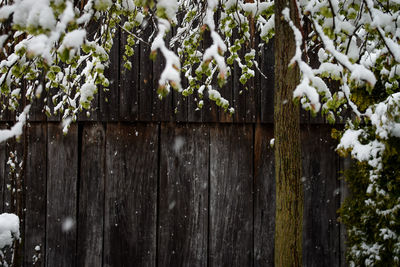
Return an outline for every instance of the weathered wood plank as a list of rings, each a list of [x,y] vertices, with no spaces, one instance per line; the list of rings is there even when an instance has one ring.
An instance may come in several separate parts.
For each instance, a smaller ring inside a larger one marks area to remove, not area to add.
[[[22,134],[18,141],[14,138],[8,139],[6,143],[6,162],[10,162],[10,164],[6,163],[4,175],[5,184],[4,197],[4,212],[13,213],[19,216],[20,222],[20,236],[23,241],[25,231],[24,225],[24,193],[25,195],[23,178],[24,178],[23,168],[21,166],[21,162],[23,162],[24,149],[23,145],[24,137]],[[15,249],[7,248],[4,253],[7,264],[12,262],[16,266],[23,265],[23,247],[22,243],[17,243],[17,248]],[[14,121],[11,125],[14,125]]]
[[[220,92],[222,97],[229,101],[230,107],[234,106],[233,105],[233,77],[231,76],[227,78],[227,82],[226,83],[223,87],[219,89]],[[224,122],[229,123],[233,122],[233,116],[228,112],[230,111],[226,111],[222,108],[219,108],[219,122]],[[233,70],[233,66],[228,66],[231,68],[231,72]]]
[[[106,134],[106,171],[105,211],[104,262],[104,266],[156,266],[156,214],[157,192],[158,152],[158,128],[157,124],[145,125],[141,124],[135,125],[108,124]]]
[[[80,122],[95,121],[99,121],[100,119],[100,114],[99,116],[100,108],[100,91],[104,89],[103,88],[102,86],[98,85],[98,92],[93,96],[93,100],[91,102],[90,108],[89,110],[83,109],[78,115],[78,121]],[[101,23],[100,21],[92,19],[91,21],[86,28],[88,40],[92,40],[96,37],[94,36],[99,36],[100,33]],[[106,78],[110,79],[111,81],[112,77],[108,76],[107,71],[106,74]],[[84,70],[84,66],[81,66],[80,70]],[[85,3],[83,2],[81,1],[81,3]]]
[[[263,54],[260,48],[259,47],[260,42],[263,42],[259,36],[255,36],[255,61],[259,63],[257,63],[257,67],[255,66],[254,65],[255,77],[253,78],[254,86],[254,94],[255,112],[254,116],[253,121],[259,123],[261,120],[261,90],[264,85],[266,81],[265,76],[264,78],[263,73],[260,73],[261,68],[260,63],[262,62],[262,58]]]
[[[168,124],[161,127],[160,181],[159,224],[158,253],[158,266],[207,266],[208,234],[208,197],[209,163],[209,130],[207,126],[187,124],[183,125]]]
[[[47,169],[47,125],[42,123],[30,123],[30,125],[27,129],[27,153],[25,169],[25,189],[26,193],[25,202],[25,229],[24,252],[24,266],[44,266],[46,238],[46,191]]]
[[[0,207],[0,211],[1,213],[4,212],[5,200],[6,187],[5,176],[6,178],[5,168],[7,159],[6,152],[6,142],[1,142],[0,145],[0,202],[1,200]],[[3,122],[0,126],[0,129],[2,129],[6,128],[6,124],[4,123],[3,125]]]
[[[68,134],[64,136],[59,124],[48,124],[48,134],[47,173],[47,207],[46,230],[46,266],[50,267],[55,266],[75,266],[76,262],[76,230],[75,226],[77,213],[77,195],[78,161],[78,128],[76,124],[71,125]]]
[[[246,122],[253,122],[253,123],[257,121],[257,111],[258,105],[257,105],[259,98],[259,92],[256,87],[256,78],[260,78],[255,75],[256,76],[252,78],[248,80],[248,81],[244,86],[244,92],[246,96],[246,109],[245,118]],[[257,44],[255,39],[256,39],[254,35],[250,36],[250,41],[247,45],[246,51],[250,51],[250,49],[254,49],[255,50]],[[253,31],[255,26],[254,23],[254,19],[251,19],[250,23],[251,31]],[[237,76],[236,79],[240,79],[240,76]],[[257,55],[255,55],[255,59],[257,59]],[[253,73],[256,74],[257,70]]]
[[[23,186],[23,173],[21,173],[22,169],[20,164],[23,160],[23,155],[24,150],[23,143],[24,136],[23,135],[18,138],[18,140],[15,138],[11,138],[6,141],[6,158],[5,173],[4,177],[5,181],[4,208],[5,212],[19,213],[21,216],[24,203],[23,202],[23,197],[20,195],[25,192],[21,191],[24,187]],[[15,166],[15,170],[11,173],[11,164],[16,165]],[[11,128],[16,122],[12,122],[6,128]],[[9,160],[10,164],[6,164]]]
[[[173,100],[172,107],[174,119],[174,121],[179,122],[187,122],[188,118],[188,97],[183,96],[180,92],[173,90],[172,95]],[[185,89],[188,87],[188,83],[186,77],[182,74],[181,73],[182,88]]]
[[[42,87],[42,91],[39,96],[39,98],[34,98],[32,104],[31,102],[31,106],[28,118],[29,121],[42,121],[42,122],[47,120],[47,117],[44,111],[45,101],[47,98],[47,93],[44,87],[44,77],[43,73],[41,79],[40,77],[40,82]],[[37,90],[37,88],[34,89]]]
[[[233,81],[233,106],[235,110],[235,112],[233,116],[234,117],[234,121],[235,123],[239,123],[246,122],[246,95],[245,86],[239,81],[242,74],[242,69],[238,66],[237,62],[234,62],[234,65],[232,69]],[[239,58],[243,59],[244,57],[244,50],[242,47],[242,49],[238,51]],[[236,38],[240,36],[240,32],[234,31],[233,38]],[[244,62],[241,63],[244,64]]]
[[[188,118],[188,97],[183,96],[181,92],[178,92],[174,90],[172,90],[172,99],[173,97],[172,106],[173,121],[180,122],[187,122]],[[180,74],[181,78],[181,82],[182,88],[183,90],[187,88],[188,86],[188,81],[183,70]],[[173,43],[171,48],[172,48],[175,53],[178,54],[178,49],[182,48],[181,47],[177,47],[178,43]],[[177,32],[177,28],[172,26],[171,35],[175,36]],[[180,13],[178,13],[177,16],[178,20],[179,20],[183,19],[186,14]]]
[[[99,116],[101,121],[119,121],[119,100],[120,78],[120,44],[119,46],[120,38],[120,30],[117,30],[115,34],[114,43],[109,54],[110,60],[109,66],[104,72],[105,77],[109,79],[110,84],[107,91],[103,91],[105,90],[99,86],[99,105],[100,109],[99,112]]]
[[[219,118],[219,114],[218,113],[219,109],[217,105],[212,101],[209,99],[209,95],[207,89],[203,100],[204,101],[204,105],[201,111],[202,113],[202,122],[217,122]],[[211,36],[211,32],[207,30],[203,34],[203,46],[205,50],[205,51],[214,44]],[[218,90],[222,89],[217,85],[217,80],[216,76],[215,76],[212,82],[213,89]],[[219,70],[217,70],[217,73],[219,73]]]
[[[131,71],[123,67],[123,59],[121,59],[121,85],[119,93],[119,104],[120,102],[119,111],[119,116],[122,121],[136,121],[139,116],[139,78],[139,44],[134,50],[134,55],[131,59],[132,65]],[[126,40],[124,37],[121,41],[121,49],[126,45]],[[123,50],[120,52],[123,53]]]
[[[159,99],[157,91],[159,87],[159,81],[162,73],[165,67],[165,63],[166,61],[163,55],[159,49],[157,52],[157,56],[153,63],[152,69],[153,73],[152,82],[154,89],[154,94],[152,99],[152,103],[151,107],[152,107],[153,120],[162,122],[167,121],[173,121],[173,102],[172,91],[175,91],[171,86],[170,91],[168,95],[166,95],[163,99]],[[171,37],[171,33],[167,33],[165,37],[165,42],[168,47],[169,40]]]
[[[202,108],[202,109],[198,109],[198,102],[195,100],[199,100],[198,94],[196,90],[193,94],[187,97],[188,101],[188,114],[187,119],[188,117],[188,122],[202,122],[203,120],[203,113],[204,113],[203,109],[207,109],[210,105],[210,101],[208,98],[208,92],[205,91],[203,97],[204,104]]]
[[[273,40],[270,40],[268,44],[263,48],[262,52],[260,68],[266,77],[266,80],[264,77],[260,89],[260,95],[261,117],[261,122],[266,123],[273,123],[274,105],[274,99],[273,95],[274,89],[274,55]]]
[[[93,96],[93,100],[91,102],[90,108],[88,109],[82,109],[82,111],[78,113],[77,120],[77,121],[82,122],[86,122],[97,121],[101,120],[99,118],[99,109],[100,111],[99,105],[100,91],[104,90],[103,89],[99,84],[98,86],[98,92]],[[109,77],[105,76],[108,78],[111,78]]]
[[[221,125],[210,128],[210,203],[209,266],[251,266],[253,261],[253,159],[253,129],[251,125]]]
[[[304,196],[304,202],[303,251],[303,260],[304,266],[340,266],[340,227],[337,221],[337,210],[340,204],[340,181],[336,178],[338,177],[339,163],[338,157],[334,151],[335,144],[330,137],[330,127],[322,126],[312,125],[302,131],[302,150],[303,164]]]
[[[58,113],[54,115],[54,109],[56,106],[54,105],[53,98],[57,93],[59,89],[53,88],[47,92],[47,98],[46,102],[48,107],[49,107],[51,115],[48,118],[47,116],[47,121],[52,122],[60,121],[61,119],[60,111],[56,112]]]
[[[188,97],[188,122],[214,122],[218,121],[219,117],[218,110],[218,106],[214,102],[210,100],[207,88],[205,88],[203,92],[203,97],[201,100],[196,89],[193,94]],[[212,40],[211,36],[210,31],[206,30],[202,34],[203,39],[201,45],[202,48],[205,52],[212,44]],[[217,88],[216,81],[215,76],[211,84],[215,90],[219,90],[221,88]],[[199,101],[203,100],[203,106],[200,110],[198,107]],[[203,76],[201,84],[205,84],[206,77]]]
[[[77,266],[102,266],[103,240],[104,197],[105,175],[105,130],[102,124],[97,123],[95,124],[84,124],[82,131],[80,172],[79,201],[78,224],[78,237],[77,258]]]
[[[245,118],[246,123],[255,123],[257,119],[257,109],[258,105],[257,104],[259,97],[257,94],[259,92],[255,86],[255,82],[254,78],[253,78],[249,80],[247,84],[245,84],[245,88],[244,92],[246,101]]]
[[[128,58],[132,64],[131,70],[126,69],[124,66],[125,63],[122,57],[125,50],[125,46],[127,45],[127,38],[128,34],[121,30],[120,51],[120,70],[121,74],[120,76],[119,111],[119,116],[122,121],[136,121],[139,116],[139,95],[138,97],[140,83],[139,80],[139,75],[140,49],[138,43],[134,48],[134,55]]]
[[[155,85],[153,85],[153,61],[149,57],[151,50],[149,44],[140,43],[140,61],[139,65],[140,70],[139,75],[140,86],[139,95],[139,120],[144,121],[152,121],[154,116],[153,111],[153,101],[156,100],[156,92]],[[148,40],[151,33],[153,29],[150,25],[148,25],[145,33],[143,39]]]
[[[254,192],[255,196],[254,211],[254,266],[274,266],[274,243],[275,221],[275,187],[274,164],[274,149],[270,145],[270,141],[273,136],[273,128],[272,124],[266,125],[261,125],[257,124],[255,130],[254,166]]]
[[[23,146],[24,136],[21,136],[17,141],[16,138],[11,138],[6,141],[5,148],[5,157],[4,180],[4,196],[3,211],[7,213],[13,213],[19,216],[20,222],[20,236],[23,241],[25,231],[24,224],[24,198],[23,194],[25,193],[23,180],[24,174],[21,167],[21,163],[23,160]],[[19,266],[23,264],[23,247],[21,243],[17,243],[17,249],[13,249],[9,247],[5,248],[4,254],[5,262],[14,264],[15,266]],[[11,128],[15,122],[11,122],[6,128]]]

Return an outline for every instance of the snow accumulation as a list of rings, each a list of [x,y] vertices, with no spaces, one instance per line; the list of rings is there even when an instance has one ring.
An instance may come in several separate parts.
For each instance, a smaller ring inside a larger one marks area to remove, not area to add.
[[[20,234],[19,229],[19,218],[17,215],[8,213],[2,213],[4,214],[0,214],[0,249],[2,249],[6,246],[11,246],[13,241],[13,240],[18,239]]]
[[[19,136],[22,134],[23,130],[23,126],[25,125],[27,117],[28,114],[30,109],[30,105],[27,105],[24,109],[24,111],[20,114],[18,118],[18,122],[10,129],[1,130],[0,133],[0,142],[2,142],[10,138]],[[0,226],[1,228],[1,224]]]

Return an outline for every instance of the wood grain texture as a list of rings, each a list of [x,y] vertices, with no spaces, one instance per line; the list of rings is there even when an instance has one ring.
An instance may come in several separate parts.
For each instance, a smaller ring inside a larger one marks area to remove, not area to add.
[[[120,80],[119,103],[119,114],[120,120],[125,121],[135,121],[138,119],[139,111],[139,88],[140,84],[139,80],[140,52],[139,43],[134,48],[134,55],[127,59],[131,60],[132,66],[131,70],[126,69],[124,66],[125,63],[122,57],[124,50],[125,45],[127,45],[127,38],[128,34],[123,31],[121,32],[120,49]]]
[[[172,91],[174,90],[171,86],[170,91],[163,99],[159,99],[157,91],[160,85],[159,82],[161,75],[165,67],[165,63],[166,61],[163,55],[159,49],[157,52],[157,56],[153,63],[153,70],[152,68],[153,73],[152,82],[154,89],[154,94],[152,98],[151,109],[152,107],[153,120],[162,122],[167,121],[174,121],[173,114],[173,100]],[[168,44],[170,39],[171,33],[167,33],[165,40],[166,44]]]
[[[130,125],[116,124],[108,124],[106,134],[106,171],[105,214],[104,259],[103,257],[104,266],[155,266],[156,262],[156,217],[158,158],[158,125],[154,124],[147,125],[141,124]]]
[[[47,173],[47,207],[46,230],[46,267],[59,266],[75,266],[76,262],[76,235],[77,203],[78,153],[78,128],[76,124],[71,125],[68,134],[64,136],[59,124],[48,124],[48,134]]]
[[[140,70],[139,75],[140,88],[139,93],[139,121],[154,121],[153,107],[153,103],[156,99],[156,89],[154,84],[153,86],[153,61],[149,57],[151,50],[149,44],[140,43],[140,59],[139,66]],[[147,27],[146,32],[143,37],[144,40],[149,39],[150,34],[153,29],[149,22]]]
[[[28,118],[29,121],[40,121],[42,122],[47,120],[47,117],[44,111],[45,100],[47,97],[47,93],[45,89],[44,88],[44,76],[42,73],[40,80],[41,85],[43,86],[42,93],[41,93],[39,98],[34,98],[31,104],[31,106]]]
[[[210,100],[208,95],[208,91],[206,90],[205,89],[206,92],[203,98],[204,104],[204,105],[201,111],[202,113],[202,122],[217,122],[219,117],[218,113],[219,109],[215,102]],[[211,31],[207,30],[203,32],[203,39],[202,43],[204,50],[205,51],[214,44],[211,35]],[[212,83],[213,89],[218,90],[222,89],[217,85],[217,81],[216,76],[213,79]],[[219,71],[215,74],[218,75]]]
[[[244,92],[246,96],[246,122],[256,122],[258,118],[259,108],[259,90],[256,90],[257,83],[256,79],[260,78],[255,74],[259,71],[254,70],[255,77],[251,78],[244,86]],[[251,34],[250,38],[250,42],[246,44],[246,51],[257,48],[258,43],[256,41],[256,36],[254,35],[255,23],[254,18],[250,18],[250,29]],[[251,0],[247,0],[247,2],[254,2]],[[257,59],[257,53],[254,58]]]
[[[6,142],[0,142],[0,202],[1,200],[0,207],[0,212],[4,212],[5,200],[6,187],[5,178],[6,174],[5,172],[5,168],[7,159],[6,154]],[[0,125],[0,129],[2,129],[6,128],[6,124],[4,123],[3,123]]]
[[[53,98],[57,93],[60,90],[57,88],[50,88],[46,95],[47,100],[46,101],[47,104],[50,110],[51,116],[47,117],[47,121],[52,122],[57,122],[61,120],[61,117],[59,109],[57,113],[58,114],[53,115],[55,106],[53,102]]]
[[[258,91],[256,91],[254,79],[252,77],[245,86],[244,92],[246,100],[245,119],[246,122],[254,123],[257,119],[257,112],[259,105],[257,104],[258,100]]]
[[[234,127],[231,125],[221,125],[210,128],[210,211],[209,246],[209,266],[251,266],[253,261],[253,162],[253,129],[251,125],[238,125]]]
[[[25,217],[24,210],[24,196],[25,192],[24,187],[24,170],[23,166],[24,156],[24,145],[23,145],[25,137],[23,133],[18,139],[14,138],[10,138],[6,142],[5,148],[6,152],[5,156],[4,181],[4,196],[3,211],[7,213],[14,213],[19,217],[20,223],[20,238],[24,240],[25,227],[24,221]],[[7,247],[4,252],[5,257],[7,264],[12,262],[15,266],[19,266],[23,265],[23,243],[14,243],[13,249]],[[14,164],[15,168],[10,167]],[[14,121],[11,125],[15,125]],[[7,164],[9,160],[11,164]],[[6,127],[10,129],[10,126]]]
[[[255,36],[255,47],[258,49],[255,49],[255,59],[258,63],[258,67],[259,68],[255,67],[255,77],[253,78],[254,86],[252,90],[254,91],[255,115],[254,113],[254,116],[253,121],[257,123],[260,123],[261,119],[261,90],[265,84],[266,80],[263,73],[260,73],[261,67],[262,58],[263,56],[262,49],[259,48],[260,43],[263,42],[259,36]]]
[[[195,99],[199,100],[198,96],[197,91],[193,92],[193,94],[188,96],[188,114],[187,118],[188,122],[201,122],[205,119],[203,119],[204,115],[202,114],[206,111],[202,111],[210,107],[210,101],[208,98],[208,94],[207,90],[203,90],[205,91],[203,97],[204,104],[202,108],[203,109],[197,109],[198,105],[198,103]]]
[[[335,143],[330,137],[330,127],[312,125],[307,128],[303,129],[302,134],[303,146],[302,144],[303,170],[304,198],[304,224],[303,255],[304,266],[340,266],[340,226],[337,220],[338,214],[336,212],[340,205],[340,181],[338,180],[339,160],[338,156],[334,151]]]
[[[202,125],[178,125],[168,124],[161,127],[160,181],[159,224],[158,231],[158,266],[207,266],[208,236],[208,194],[209,164],[209,128]]]
[[[202,99],[199,96],[197,90],[194,90],[193,94],[188,97],[188,122],[214,122],[218,121],[218,107],[215,102],[210,100],[207,88],[205,88]],[[205,30],[202,34],[202,40],[200,45],[202,50],[206,51],[213,43],[210,32],[209,30]],[[211,84],[214,90],[218,90],[220,89],[217,84],[215,76]],[[203,106],[200,110],[198,107],[198,104],[200,100],[203,100]],[[204,84],[206,80],[206,77],[202,76],[201,84]],[[218,73],[218,69],[217,71],[216,76]]]
[[[5,185],[4,196],[4,211],[7,212],[17,213],[22,217],[23,201],[23,196],[20,195],[25,193],[20,189],[24,188],[23,185],[24,174],[20,165],[23,161],[24,153],[24,147],[23,145],[24,137],[22,134],[18,139],[14,138],[11,138],[6,141],[6,160],[4,178]],[[16,166],[14,172],[11,172],[10,164],[6,164],[12,156],[12,161]],[[12,122],[6,128],[11,128],[16,122]],[[23,217],[22,220],[23,223]]]
[[[110,60],[108,68],[104,72],[105,77],[109,79],[110,84],[107,92],[99,85],[99,119],[102,121],[119,121],[119,106],[120,72],[120,60],[122,60],[121,56],[120,45],[120,30],[117,30],[114,39],[114,43],[109,54],[109,60]]]
[[[36,266],[103,266],[135,266],[273,266],[274,240],[275,191],[273,160],[273,150],[268,146],[273,134],[273,124],[219,124],[175,123],[147,124],[135,122],[122,124],[81,122],[78,127],[74,124],[67,136],[63,136],[59,123],[31,123],[26,134],[28,139],[25,184],[26,191],[24,225],[25,232],[24,257],[25,266],[32,266],[35,245],[41,245],[42,261]],[[336,210],[346,193],[343,181],[336,180],[339,175],[337,171],[344,168],[346,162],[340,161],[333,150],[335,143],[329,139],[330,126],[309,124],[302,128],[305,199],[303,245],[304,266],[344,266],[344,227],[338,224]],[[11,141],[0,145],[0,190],[4,191],[6,164],[9,152],[22,145]],[[11,194],[7,190],[0,195],[0,213],[7,201],[6,211],[12,211]],[[62,232],[62,222],[69,216],[77,223],[69,232]]]
[[[273,123],[274,106],[273,101],[274,85],[274,81],[275,77],[274,70],[275,61],[274,56],[274,41],[270,39],[270,42],[264,46],[261,52],[262,53],[261,58],[260,68],[266,77],[266,79],[262,78],[263,80],[259,88],[255,89],[260,91],[260,98],[261,120],[262,123]]]
[[[179,122],[187,122],[188,118],[188,97],[184,96],[179,92],[173,90],[172,95],[173,101],[172,105],[172,109],[174,120],[174,121]],[[182,88],[185,89],[188,87],[188,83],[186,78],[185,78],[183,73],[181,73]]]
[[[31,123],[27,130],[27,153],[25,169],[25,188],[26,192],[25,205],[25,229],[24,252],[24,266],[44,266],[45,253],[46,247],[46,216],[42,216],[46,214],[46,193],[47,171],[47,124]],[[38,246],[39,250],[34,249]]]
[[[273,132],[272,125],[256,125],[255,130],[254,164],[254,192],[255,196],[254,209],[254,266],[274,266],[274,244],[275,222],[275,187],[274,164],[274,149],[270,145],[270,141],[273,136]]]
[[[82,122],[93,121],[99,121],[100,119],[100,114],[99,116],[100,108],[100,92],[102,88],[99,84],[98,86],[98,92],[93,96],[93,100],[91,102],[91,106],[89,110],[83,109],[78,115],[78,121]],[[99,36],[101,25],[100,21],[92,19],[86,28],[88,41],[89,40],[93,40],[95,37],[95,35]],[[108,76],[107,71],[106,74],[106,78],[111,79],[113,78],[109,76]],[[83,70],[83,66],[82,65],[81,70]],[[80,2],[83,3],[85,2]]]
[[[219,89],[220,92],[222,97],[229,101],[230,107],[234,106],[233,105],[233,83],[234,81],[232,76],[231,76],[227,78],[227,82],[226,83],[223,87]],[[229,123],[233,122],[233,115],[229,114],[229,112],[224,110],[223,108],[219,108],[219,122]],[[233,69],[233,66],[228,66],[232,69]]]
[[[80,166],[79,207],[77,228],[78,232],[77,263],[78,266],[102,266],[103,242],[103,231],[104,205],[105,179],[105,130],[103,125],[99,123],[93,124],[85,124],[82,128]]]
[[[232,69],[233,79],[233,103],[232,103],[235,110],[235,113],[233,114],[234,120],[237,123],[241,123],[246,122],[246,95],[245,88],[239,80],[240,75],[241,76],[242,72],[241,68],[235,63]],[[238,52],[240,58],[243,58],[243,49]]]

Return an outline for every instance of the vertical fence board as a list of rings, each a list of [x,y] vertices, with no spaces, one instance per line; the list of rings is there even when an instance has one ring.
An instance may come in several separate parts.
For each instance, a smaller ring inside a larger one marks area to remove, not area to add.
[[[60,127],[58,124],[48,124],[48,131],[47,188],[47,210],[46,233],[46,266],[50,267],[55,266],[75,266],[76,262],[76,229],[74,225],[76,221],[77,195],[78,159],[78,130],[76,124],[71,125],[68,134],[64,136]]]
[[[233,114],[234,120],[235,122],[240,123],[245,122],[246,120],[246,95],[245,89],[241,82],[240,82],[238,77],[240,77],[242,72],[241,68],[238,66],[236,62],[235,62],[232,70],[233,76],[233,106],[235,110],[235,113]],[[244,52],[240,51],[238,53],[240,58],[243,53]]]
[[[45,80],[42,74],[42,78],[40,80],[42,88],[42,91],[39,97],[40,98],[34,98],[32,104],[31,102],[31,106],[28,118],[29,121],[40,121],[42,122],[47,120],[47,117],[43,111],[45,105],[44,101],[47,97],[47,93],[44,87],[45,85]],[[37,88],[33,89],[36,90]]]
[[[170,86],[170,93],[160,100],[157,93],[157,88],[159,88],[159,81],[162,73],[165,67],[165,59],[163,54],[158,50],[157,56],[153,64],[153,78],[152,82],[154,89],[154,94],[152,98],[152,108],[153,120],[158,121],[172,121],[173,115],[173,101],[172,92],[174,89]],[[169,35],[169,33],[166,38],[166,43],[168,43]]]
[[[55,88],[51,88],[47,93],[47,106],[49,107],[51,115],[48,118],[47,116],[47,121],[51,122],[54,121],[60,121],[61,119],[61,115],[59,110],[58,109],[57,114],[53,114],[56,106],[54,105],[53,100],[54,94],[55,96],[59,89]],[[58,99],[59,101],[59,98]]]
[[[246,122],[250,122],[254,123],[257,120],[258,102],[259,95],[258,94],[259,91],[257,90],[256,85],[257,84],[255,79],[257,76],[252,77],[254,78],[249,79],[247,83],[244,85],[245,89],[244,91],[246,95],[246,112],[245,114]],[[251,39],[246,50],[250,52],[250,49],[254,49],[257,44],[255,39],[257,38],[253,35],[249,38]],[[251,19],[250,23],[251,31],[254,30],[255,25],[254,24],[254,19]],[[255,59],[257,59],[257,55],[255,55]],[[256,74],[256,71],[254,71],[254,74]],[[239,80],[239,77],[235,78]]]
[[[4,186],[3,201],[4,199],[3,208],[3,212],[15,212],[12,207],[12,200],[11,187],[13,183],[10,179],[10,174],[9,176],[10,169],[8,164],[7,163],[9,159],[10,155],[10,152],[13,151],[12,145],[15,141],[12,139],[8,139],[10,140],[5,141],[5,155],[4,174],[4,178],[3,176],[4,182]]]
[[[0,207],[0,212],[4,212],[6,187],[5,179],[6,175],[5,168],[7,159],[6,152],[6,142],[1,142],[0,145],[0,198],[1,202]],[[0,130],[6,128],[5,124],[1,124],[0,126]]]
[[[263,48],[262,53],[262,57],[261,61],[260,68],[266,77],[266,79],[262,77],[263,81],[259,89],[260,91],[261,118],[261,122],[266,123],[272,123],[274,114],[274,99],[273,95],[274,91],[274,64],[275,66],[274,55],[273,40],[269,40],[271,41]]]
[[[253,197],[252,193],[253,189],[253,147],[253,130],[251,125],[231,125],[223,126],[211,127],[210,134],[210,202],[209,266],[251,266],[253,254]]]
[[[185,122],[187,121],[188,113],[188,97],[181,95],[183,94],[174,90],[171,93],[173,98],[172,109],[173,115],[175,119],[175,121],[180,122]],[[188,86],[187,78],[185,77],[183,73],[181,74],[182,88],[182,89],[186,89]]]
[[[24,224],[24,195],[25,191],[23,191],[24,187],[24,174],[20,165],[23,161],[24,149],[23,144],[24,138],[23,134],[17,141],[14,137],[7,140],[5,147],[6,152],[5,155],[4,182],[4,196],[3,211],[7,213],[13,213],[19,216],[20,224],[20,236],[23,240],[25,231]],[[11,263],[18,266],[23,264],[23,247],[22,243],[17,244],[16,254],[9,246],[4,252],[6,263]],[[15,165],[15,169],[13,172],[10,164]],[[7,163],[11,159],[11,164]],[[15,125],[14,121],[11,125]]]
[[[209,148],[209,136],[208,127],[197,125],[185,125],[166,125],[161,128],[161,156],[160,178],[159,237],[158,245],[159,251],[158,266],[207,266],[208,206]]]
[[[81,150],[79,200],[78,225],[78,236],[77,259],[78,266],[102,266],[102,257],[104,204],[104,187],[105,165],[105,130],[102,124],[97,123],[95,124],[87,124],[83,126],[82,135],[82,146]]]
[[[199,101],[197,90],[194,91],[193,94],[188,96],[188,121],[191,122],[202,122],[203,120],[203,115],[204,111],[202,110],[209,108],[210,104],[210,100],[208,98],[208,93],[206,89],[205,88],[203,98],[204,104],[202,108],[203,109],[197,109],[199,103],[194,100],[196,99]]]
[[[24,260],[25,266],[44,266],[45,252],[46,216],[46,197],[47,153],[47,128],[46,124],[31,123],[27,130],[28,142],[27,144],[28,154],[26,158],[25,173],[25,187],[26,193],[25,210],[25,221]]]
[[[153,83],[153,61],[149,57],[151,50],[149,45],[140,42],[140,66],[139,79],[140,83],[139,100],[139,119],[142,121],[152,121],[154,116],[153,117],[152,111],[153,111],[152,107],[156,92]],[[149,25],[143,38],[145,40],[149,40],[150,33],[154,30]]]
[[[263,75],[264,74],[260,73],[263,53],[259,47],[260,43],[263,42],[259,36],[255,36],[255,43],[254,47],[255,51],[255,61],[259,63],[257,63],[257,67],[255,66],[254,65],[255,77],[253,78],[254,84],[254,89],[253,87],[254,92],[255,104],[256,105],[254,122],[260,122],[261,120],[261,90],[262,88],[265,84],[266,80]]]
[[[246,100],[245,117],[245,121],[253,123],[256,122],[257,116],[257,112],[258,104],[257,106],[258,98],[259,98],[257,94],[258,92],[257,88],[255,87],[255,83],[254,78],[253,78],[249,80],[245,86],[244,92]]]
[[[120,32],[118,29],[115,33],[114,43],[109,54],[110,60],[108,68],[104,72],[105,77],[109,79],[110,84],[108,88],[108,91],[104,91],[103,87],[99,85],[99,104],[100,110],[99,115],[101,121],[117,121],[119,118],[119,99],[120,77],[120,37],[119,39]]]
[[[148,125],[139,124],[134,126],[115,124],[108,124],[106,134],[106,171],[105,214],[104,266],[155,266],[156,260],[156,213],[157,191],[158,149],[158,126],[154,124]]]
[[[205,90],[205,93],[203,98],[204,104],[203,108],[201,109],[202,117],[202,122],[217,122],[219,118],[219,114],[218,113],[219,109],[215,102],[210,100],[209,97],[208,90]],[[207,30],[203,32],[203,40],[202,44],[205,51],[210,47],[213,45],[213,40],[211,36],[211,31]],[[214,90],[220,90],[220,88],[217,84],[217,80],[216,76],[220,73],[218,69],[212,81],[212,85]]]
[[[83,109],[78,115],[78,121],[82,122],[83,121],[97,121],[102,118],[100,118],[100,96],[102,90],[103,90],[101,86],[99,84],[98,88],[98,92],[93,96],[93,100],[91,102],[90,108],[89,110]],[[87,27],[86,26],[87,36],[88,40],[93,40],[95,35],[99,36],[98,35],[100,32],[100,21],[97,21],[92,19]],[[106,78],[110,80],[113,78],[107,74],[105,74]],[[80,66],[80,70],[83,70],[84,66]],[[80,2],[83,3],[85,2]]]
[[[23,185],[23,173],[21,173],[21,167],[16,165],[16,170],[14,174],[10,174],[11,169],[9,164],[5,163],[5,173],[4,177],[5,181],[4,210],[6,212],[18,213],[18,208],[20,208],[20,212],[19,216],[21,216],[24,203],[17,203],[19,194],[25,194],[18,189],[18,185],[17,174],[21,176],[22,175],[21,185],[20,189],[24,188]],[[16,161],[13,161],[18,165],[23,161],[24,149],[23,144],[24,136],[22,135],[17,139],[13,137],[7,140],[6,145],[6,163],[10,158],[12,152],[15,158],[16,156]],[[23,218],[20,218],[21,222],[21,225],[23,225]],[[23,201],[23,198],[19,198],[19,201]],[[15,125],[14,121],[11,125]],[[21,205],[18,207],[16,206]]]
[[[185,122],[187,121],[188,109],[188,97],[183,96],[181,92],[177,92],[176,90],[172,90],[171,94],[172,96],[172,112],[173,120],[171,121],[181,122]],[[182,69],[180,74],[182,89],[186,89],[188,86],[188,81],[183,70],[182,72]],[[178,49],[180,49],[181,48],[177,46],[177,43],[172,43],[170,42],[172,50],[177,54],[178,54]],[[173,27],[171,31],[172,36],[176,35],[177,31],[176,27]],[[178,19],[184,18],[182,17],[186,15],[186,14],[178,14]]]
[[[302,148],[303,162],[304,198],[305,206],[304,210],[303,257],[304,266],[340,266],[340,229],[336,211],[339,207],[340,201],[340,183],[337,179],[337,173],[339,169],[338,158],[334,151],[335,144],[330,137],[330,127],[317,126],[311,125],[309,129],[303,129],[303,144]]]
[[[127,45],[127,37],[128,35],[125,31],[121,30],[120,49],[119,54],[120,60],[120,75],[119,112],[119,116],[121,120],[130,122],[138,120],[139,104],[139,100],[138,96],[140,83],[139,80],[139,61],[140,54],[139,44],[133,47],[134,51],[134,55],[128,58],[132,64],[131,70],[126,69],[124,66],[125,63],[122,57],[124,54],[125,49],[125,45]]]
[[[275,221],[275,187],[274,164],[274,150],[270,145],[270,139],[273,138],[273,129],[272,125],[256,125],[255,134],[254,163],[255,164],[254,169],[255,172],[254,177],[254,192],[255,196],[254,211],[254,266],[274,266],[274,243]]]
[[[218,90],[221,92],[221,96],[228,100],[229,102],[230,107],[233,107],[233,84],[233,80],[232,73],[227,79],[227,81],[225,85],[221,88]],[[230,115],[229,111],[225,111],[223,108],[219,108],[219,122],[225,122],[229,123],[233,122],[233,117],[234,116]],[[232,72],[233,72],[233,66],[228,66],[230,67]]]

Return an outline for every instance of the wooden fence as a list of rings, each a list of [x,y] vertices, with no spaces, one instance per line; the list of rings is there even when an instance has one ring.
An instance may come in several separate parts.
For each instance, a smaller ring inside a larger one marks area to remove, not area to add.
[[[148,59],[148,47],[138,47],[132,71],[122,71],[118,48],[125,44],[122,38],[113,49],[112,64],[108,74],[112,81],[111,92],[100,92],[91,118],[81,115],[78,123],[73,124],[66,136],[62,134],[59,117],[44,118],[37,106],[32,111],[24,142],[12,142],[0,144],[0,212],[13,211],[13,193],[6,187],[14,182],[8,177],[9,167],[6,163],[10,151],[18,151],[18,158],[25,154],[25,171],[23,177],[23,213],[21,224],[23,235],[23,266],[49,266],[261,266],[273,266],[275,197],[274,176],[274,154],[269,142],[273,135],[273,60],[269,48],[261,52],[261,68],[267,75],[267,80],[258,75],[249,85],[248,89],[233,80],[221,89],[221,94],[233,103],[236,113],[231,117],[206,102],[203,110],[195,111],[195,95],[185,99],[174,92],[162,102],[157,99],[155,86],[163,64],[162,59],[153,62]],[[305,198],[303,252],[305,266],[343,266],[344,232],[337,220],[337,210],[343,197],[343,182],[338,179],[344,163],[334,152],[335,143],[330,137],[331,128],[320,118],[313,119],[303,112],[302,121],[303,174]]]

